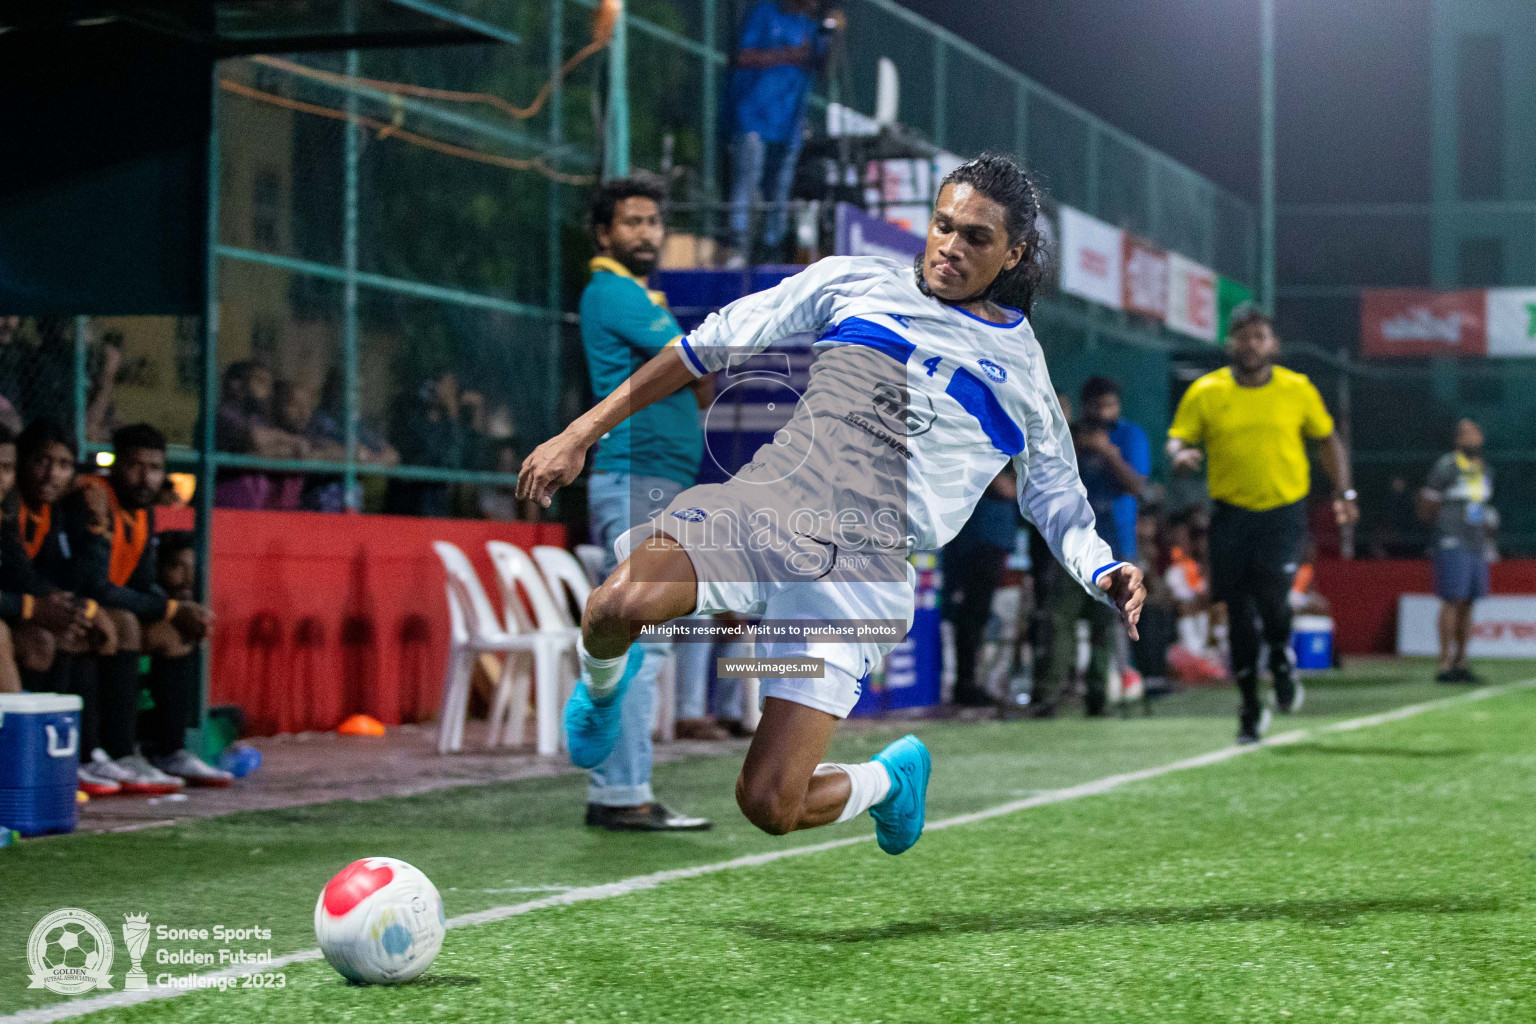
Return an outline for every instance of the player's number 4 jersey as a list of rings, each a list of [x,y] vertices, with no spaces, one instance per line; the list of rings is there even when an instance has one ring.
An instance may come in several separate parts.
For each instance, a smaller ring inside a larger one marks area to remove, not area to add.
[[[679,342],[684,361],[695,374],[740,369],[759,351],[797,335],[814,335],[817,355],[809,384],[789,424],[738,473],[731,486],[761,486],[761,503],[782,511],[795,534],[859,540],[884,549],[937,550],[959,532],[992,479],[1011,459],[1017,472],[1021,512],[1040,530],[1058,560],[1091,591],[1101,574],[1119,564],[1094,528],[1094,516],[1079,476],[1070,431],[1050,380],[1042,350],[1022,312],[1005,323],[990,323],[920,292],[912,265],[878,257],[831,257],[771,288],[730,303]]]

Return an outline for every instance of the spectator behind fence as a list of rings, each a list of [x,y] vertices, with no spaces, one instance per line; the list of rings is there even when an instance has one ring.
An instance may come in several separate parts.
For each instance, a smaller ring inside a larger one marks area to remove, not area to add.
[[[1493,476],[1483,457],[1484,436],[1477,422],[1464,418],[1456,424],[1453,451],[1441,457],[1433,467],[1419,495],[1420,517],[1435,528],[1434,564],[1435,590],[1441,602],[1438,624],[1440,655],[1436,681],[1442,683],[1474,683],[1478,680],[1468,667],[1467,654],[1474,602],[1489,593],[1491,543],[1497,527],[1497,513],[1490,504],[1493,494]]]
[[[660,293],[647,289],[647,277],[656,265],[664,239],[660,186],[647,178],[612,179],[599,188],[589,213],[597,255],[590,263],[592,276],[580,299],[581,336],[595,399],[602,400],[662,349],[679,341],[683,335]],[[592,540],[605,550],[605,572],[615,568],[614,542],[629,529],[660,513],[676,495],[694,482],[702,458],[703,438],[698,410],[710,392],[682,390],[641,410],[598,439],[587,492]],[[669,653],[664,644],[637,645],[628,653],[643,660],[622,699],[620,730],[612,753],[589,775],[586,824],[613,830],[652,831],[709,828],[709,822],[672,813],[654,798],[651,783],[652,757],[651,732],[658,676]]]
[[[308,455],[308,446],[302,437],[278,427],[273,414],[274,381],[270,371],[255,361],[243,361],[230,364],[224,374],[220,404],[216,416],[215,441],[218,451],[274,459],[302,459]],[[243,509],[264,509],[272,506],[274,481],[267,473],[243,470],[220,470],[214,498],[218,506]]]
[[[74,321],[68,317],[24,318],[9,316],[0,318],[0,395],[11,408],[0,410],[0,421],[20,432],[22,423],[29,423],[39,418],[59,416],[72,407],[74,394]]]
[[[1095,515],[1097,531],[1118,560],[1136,560],[1136,504],[1150,467],[1150,448],[1144,430],[1122,419],[1119,386],[1107,377],[1092,377],[1084,385],[1081,395],[1081,416],[1072,429],[1080,475]],[[1091,652],[1086,681],[1085,709],[1090,716],[1105,712],[1109,668],[1117,649],[1118,613],[1113,607],[1094,599],[1067,573],[1053,572],[1046,600],[1051,615],[1052,637],[1048,671],[1037,684],[1031,714],[1047,717],[1054,713],[1055,701],[1063,694],[1075,665],[1077,648],[1077,622],[1085,617],[1089,620]],[[1119,512],[1123,498],[1132,499],[1125,513]]]
[[[333,368],[327,375],[321,389],[318,403],[309,419],[305,435],[312,444],[328,446],[345,454],[345,384],[341,371]],[[302,507],[313,511],[340,512],[346,508],[344,482],[340,476],[319,474],[308,477]],[[360,419],[357,425],[357,457],[359,462],[385,466],[399,465],[399,454],[378,430]]]
[[[185,747],[185,731],[196,711],[200,678],[195,648],[207,636],[212,623],[212,611],[192,600],[171,598],[160,586],[153,505],[166,476],[166,437],[153,426],[141,422],[115,430],[112,439],[115,457],[107,477],[83,476],[79,485],[98,522],[105,519],[106,557],[83,562],[81,570],[86,592],[103,606],[117,631],[118,649],[106,671],[131,674],[135,710],[138,706],[140,655],[152,658],[145,683],[153,704],[137,716],[142,749],[117,760],[142,773],[157,770],[190,785],[223,786],[233,777],[208,765]]]
[[[998,475],[987,488],[965,525],[943,550],[941,608],[954,629],[955,657],[955,682],[952,699],[955,705],[976,707],[997,705],[997,700],[975,679],[976,663],[995,594],[1009,555],[1017,539],[1017,480],[1010,467]]]
[[[10,495],[16,479],[17,451],[15,438],[6,427],[0,425],[0,507],[6,510],[0,525],[0,692],[18,692],[26,681],[30,689],[44,680],[60,645],[79,646],[84,641],[90,625],[81,604],[72,594],[59,589],[38,575],[21,541]]]
[[[405,395],[396,404],[391,426],[392,437],[403,464],[460,470],[482,468],[485,402],[478,391],[461,390],[455,373],[447,371],[423,383],[413,394]],[[453,514],[451,486],[446,482],[391,479],[386,490],[385,506],[388,513],[444,518]]]
[[[735,251],[733,261],[746,262],[751,248],[751,204],[760,190],[769,207],[763,229],[762,244],[771,251],[782,244],[787,230],[787,205],[802,143],[804,114],[814,72],[827,52],[832,35],[842,31],[845,21],[842,11],[832,11],[818,24],[819,0],[759,0],[750,10],[741,28],[727,102],[732,170],[730,228]]]
[[[536,503],[517,500],[515,493],[515,485],[499,484],[482,485],[476,489],[478,509],[482,518],[499,521],[538,520]],[[494,445],[495,459],[492,469],[497,473],[516,474],[521,464],[522,454],[515,438],[508,438]]]

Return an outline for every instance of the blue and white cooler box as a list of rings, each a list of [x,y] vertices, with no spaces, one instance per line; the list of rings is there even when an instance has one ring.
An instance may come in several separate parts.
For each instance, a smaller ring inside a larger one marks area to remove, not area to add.
[[[1301,670],[1324,670],[1333,668],[1334,622],[1329,616],[1315,615],[1299,615],[1293,619],[1292,646],[1296,660],[1296,667]]]
[[[12,828],[25,837],[74,831],[77,823],[77,775],[79,744],[79,725],[82,703],[80,696],[45,693],[0,694],[0,828]]]

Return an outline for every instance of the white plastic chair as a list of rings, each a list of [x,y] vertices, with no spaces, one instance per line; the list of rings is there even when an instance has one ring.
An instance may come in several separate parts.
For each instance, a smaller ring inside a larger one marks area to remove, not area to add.
[[[532,548],[532,557],[547,583],[558,613],[568,627],[574,628],[579,624],[569,615],[569,605],[573,600],[580,613],[584,611],[593,586],[587,573],[577,558],[563,548],[547,545],[541,545]]]
[[[606,561],[607,556],[605,550],[600,546],[592,544],[577,544],[574,550],[574,556],[583,568],[592,587],[600,585],[605,577]]]
[[[516,662],[521,655],[537,655],[533,638],[508,631],[490,601],[471,562],[455,544],[437,540],[432,544],[446,571],[446,588],[451,627],[451,639],[439,720],[438,753],[445,754],[461,749],[475,659],[486,652],[505,656],[493,699],[488,743],[494,746],[512,736],[520,739],[525,725],[528,694],[528,675],[516,673]]]
[[[567,593],[574,600],[578,609],[583,612],[592,589],[589,572],[578,558],[583,547],[595,552],[600,565],[603,550],[595,545],[579,545],[576,556],[559,547],[542,545],[532,548],[533,560],[544,575],[558,611],[574,629],[578,624],[569,619]],[[676,680],[675,664],[670,658],[662,667],[657,679],[658,695],[656,730],[663,742],[671,742],[675,737],[676,706],[675,702]]]
[[[537,707],[537,749],[540,754],[556,754],[564,743],[561,728],[563,706],[578,678],[577,642],[580,632],[571,621],[570,616],[554,599],[544,578],[526,551],[505,541],[487,541],[487,550],[498,574],[508,631],[517,630],[534,644],[534,694]]]

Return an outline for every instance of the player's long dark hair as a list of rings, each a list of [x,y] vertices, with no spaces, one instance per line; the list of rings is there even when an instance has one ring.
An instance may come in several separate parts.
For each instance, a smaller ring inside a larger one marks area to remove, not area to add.
[[[1011,157],[1002,154],[984,153],[956,167],[945,177],[940,186],[967,184],[1004,207],[1010,244],[1025,244],[1024,255],[1012,269],[1001,272],[987,289],[969,301],[985,299],[1029,313],[1036,293],[1044,277],[1046,266],[1044,237],[1039,228],[1041,197],[1036,185]],[[915,263],[918,288],[930,295],[923,273],[924,254],[919,254]]]

